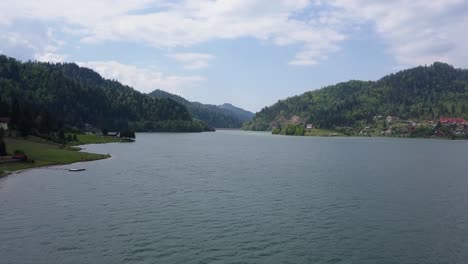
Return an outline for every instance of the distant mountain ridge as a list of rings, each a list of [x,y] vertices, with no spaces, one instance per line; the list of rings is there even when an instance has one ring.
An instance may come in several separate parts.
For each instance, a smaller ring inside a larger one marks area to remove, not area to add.
[[[225,103],[221,105],[218,105],[219,108],[228,110],[234,113],[243,121],[251,120],[254,116],[255,114],[251,112],[235,106],[229,103]]]
[[[166,98],[171,99],[186,106],[191,115],[195,118],[207,123],[209,126],[219,128],[241,128],[244,122],[249,121],[255,114],[243,109],[226,103],[218,106],[216,105],[204,104],[197,102],[191,102],[180,96],[157,89],[148,95],[158,98]]]
[[[374,122],[375,117],[391,115],[400,117],[404,119],[434,119],[440,117],[459,117],[468,118],[468,70],[458,69],[444,63],[436,62],[429,66],[421,66],[406,70],[386,76],[377,81],[351,81],[340,83],[281,100],[271,106],[264,108],[254,116],[252,120],[245,123],[243,128],[247,130],[271,130],[276,127],[281,127],[287,125],[299,125],[310,124],[324,128],[333,128],[339,126],[360,126]]]

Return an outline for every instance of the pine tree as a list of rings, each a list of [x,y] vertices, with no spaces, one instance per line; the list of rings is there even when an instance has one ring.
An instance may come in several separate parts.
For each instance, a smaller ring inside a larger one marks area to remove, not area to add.
[[[10,124],[13,129],[17,129],[19,125],[21,118],[21,109],[18,100],[15,98],[13,101],[11,109],[11,117]]]
[[[18,128],[18,129],[23,137],[27,137],[28,136],[32,133],[32,129],[34,125],[33,122],[32,116],[30,111],[28,108],[24,108],[19,121]]]
[[[3,128],[0,128],[0,156],[5,156],[7,155],[6,150],[6,145],[4,141],[4,133],[5,135]]]
[[[65,134],[63,129],[60,129],[58,135],[59,141],[60,143],[65,144],[66,142]]]

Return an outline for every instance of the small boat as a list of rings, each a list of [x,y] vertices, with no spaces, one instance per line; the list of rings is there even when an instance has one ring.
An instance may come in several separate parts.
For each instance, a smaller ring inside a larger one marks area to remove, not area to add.
[[[69,169],[69,171],[75,172],[84,171],[87,169]]]

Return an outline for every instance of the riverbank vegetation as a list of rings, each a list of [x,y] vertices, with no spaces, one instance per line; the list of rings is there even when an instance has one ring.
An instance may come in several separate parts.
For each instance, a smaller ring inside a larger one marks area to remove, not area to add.
[[[302,125],[286,125],[285,127],[279,128],[274,128],[272,132],[272,134],[282,135],[295,136],[314,136],[325,137],[342,136],[346,136],[346,135],[342,133],[335,130],[323,129],[313,128],[309,128],[309,129]]]
[[[118,137],[106,136],[94,134],[75,134],[76,136],[77,141],[72,141],[71,140],[70,145],[77,146],[75,145],[95,144],[115,143],[120,142],[127,142],[127,140],[124,140]]]

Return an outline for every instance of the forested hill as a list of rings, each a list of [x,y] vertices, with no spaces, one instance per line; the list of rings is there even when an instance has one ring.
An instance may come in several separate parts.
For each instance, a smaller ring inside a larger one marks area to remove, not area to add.
[[[208,128],[205,124],[199,121],[193,120],[186,107],[170,99],[158,99],[139,92],[116,81],[105,79],[95,72],[72,63],[59,64],[32,62],[22,62],[0,55],[0,116],[14,116],[12,123],[30,122],[29,127],[37,128],[45,117],[54,121],[53,127],[66,125],[70,127],[83,128],[88,124],[96,128],[111,130],[120,130],[128,128],[140,131],[202,131]]]
[[[288,124],[306,124],[311,123],[322,128],[332,128],[336,126],[352,126],[365,123],[372,123],[375,116],[398,116],[404,119],[413,119],[417,120],[434,119],[442,116],[449,117],[459,117],[468,118],[468,70],[457,69],[447,64],[437,62],[432,65],[413,68],[389,75],[377,81],[352,81],[341,83],[278,101],[273,106],[266,107],[256,114],[252,121],[244,123],[243,129],[252,130],[267,130]]]
[[[233,106],[230,104],[226,104],[219,106],[206,104],[202,104],[197,102],[191,102],[187,100],[180,96],[176,95],[160,90],[156,90],[148,94],[157,98],[168,98],[176,101],[186,106],[189,111],[193,117],[201,120],[207,123],[209,126],[219,128],[240,128],[244,122],[250,120],[254,114],[243,109]]]
[[[243,121],[251,120],[255,114],[251,112],[235,106],[231,104],[227,103],[225,103],[221,105],[218,105],[219,108],[228,110],[236,114],[238,118],[242,120]]]

